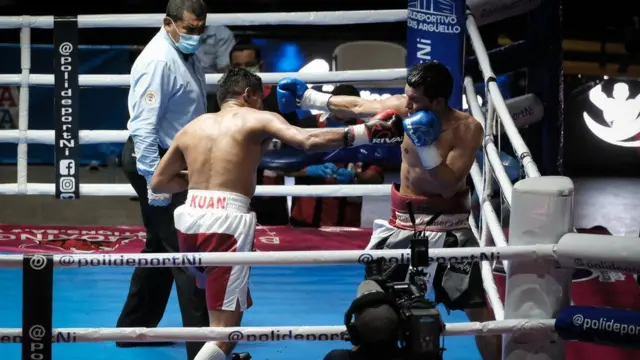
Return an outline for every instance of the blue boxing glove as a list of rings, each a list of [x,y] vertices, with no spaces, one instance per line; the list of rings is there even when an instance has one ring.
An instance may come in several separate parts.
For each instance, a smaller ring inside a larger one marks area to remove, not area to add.
[[[439,165],[443,161],[435,144],[441,132],[440,120],[431,112],[420,111],[403,120],[403,125],[404,131],[415,146],[418,154],[425,169],[429,170]]]
[[[348,184],[352,183],[355,177],[355,173],[352,171],[348,169],[344,168],[340,168],[336,173],[336,181],[340,184]]]
[[[338,169],[336,165],[332,163],[324,163],[326,164],[308,166],[305,172],[307,176],[312,177],[328,178],[333,177]]]
[[[327,103],[332,95],[314,90],[308,88],[307,84],[300,80],[293,78],[284,78],[277,84],[277,99],[279,110],[283,113],[290,113],[296,111],[298,107],[304,110],[315,110],[328,111]]]

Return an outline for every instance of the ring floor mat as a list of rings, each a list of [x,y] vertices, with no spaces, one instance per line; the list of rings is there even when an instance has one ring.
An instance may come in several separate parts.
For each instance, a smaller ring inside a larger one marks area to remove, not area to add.
[[[319,266],[252,267],[251,286],[255,304],[244,316],[242,326],[340,325],[343,321],[344,312],[354,298],[357,286],[362,278],[362,267],[354,265]],[[114,327],[127,294],[132,268],[83,268],[79,269],[56,269],[54,273],[53,327]],[[140,359],[169,360],[186,360],[186,352],[183,343],[161,347],[117,348],[113,342],[98,342],[94,343],[71,343],[53,344],[53,360],[136,360]],[[298,360],[303,359],[320,360],[332,349],[350,347],[350,343],[339,341],[278,341],[274,342],[239,342],[235,352],[250,352],[254,360]],[[21,328],[22,273],[21,269],[4,269],[0,274],[0,286],[3,290],[0,299],[1,328]],[[472,360],[481,359],[472,336],[446,337],[445,360]],[[182,327],[174,285],[174,290],[160,327]],[[21,358],[21,344],[2,344],[2,360],[16,360]],[[468,322],[467,316],[462,312],[452,312],[449,316],[444,309],[440,308],[446,322]]]

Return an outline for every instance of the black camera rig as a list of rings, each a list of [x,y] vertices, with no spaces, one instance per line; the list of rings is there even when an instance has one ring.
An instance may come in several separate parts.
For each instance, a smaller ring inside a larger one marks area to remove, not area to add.
[[[403,282],[391,281],[390,277],[397,264],[388,264],[385,258],[379,258],[367,264],[365,280],[373,280],[379,285],[385,294],[392,298],[400,319],[400,334],[399,342],[403,359],[410,360],[441,360],[445,349],[442,335],[445,325],[435,303],[425,298],[427,291],[427,278],[424,271],[429,265],[429,240],[424,231],[416,231],[415,220],[410,201],[407,205],[410,218],[414,227],[414,233],[410,243],[410,264],[408,268],[408,280]],[[426,224],[425,228],[435,222],[439,215],[435,214]]]

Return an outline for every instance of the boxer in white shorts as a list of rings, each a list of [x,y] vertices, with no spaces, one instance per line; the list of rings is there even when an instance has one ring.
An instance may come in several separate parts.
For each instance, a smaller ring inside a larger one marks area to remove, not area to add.
[[[198,190],[189,190],[186,203],[177,208],[174,214],[174,218],[179,241],[180,251],[188,253],[203,252],[249,252],[253,251],[256,218],[255,213],[249,211],[250,199],[246,196],[230,192]],[[248,287],[250,266],[234,266],[232,267],[211,267],[197,271],[193,271],[198,277],[198,286],[206,289],[206,303],[209,310],[235,311],[237,305],[241,312],[246,311],[253,304]]]
[[[449,198],[402,195],[399,191],[400,185],[393,183],[391,191],[391,215],[389,220],[376,220],[373,225],[373,233],[367,249],[408,249],[414,236],[428,239],[430,248],[478,247],[478,242],[471,230],[468,219],[470,214],[470,195],[468,190],[463,190]],[[478,262],[461,264],[453,263],[449,265],[433,263],[425,270],[428,289],[434,289],[436,302],[443,303],[449,310],[462,310],[487,306]],[[390,280],[396,282],[404,282],[409,280],[408,265],[396,264],[386,264],[383,269],[386,273],[393,265]],[[413,223],[409,212],[413,213]]]
[[[247,252],[253,250],[256,217],[249,209],[250,198],[255,194],[257,169],[263,155],[274,138],[295,148],[311,152],[329,151],[346,146],[356,146],[401,136],[402,124],[393,116],[381,115],[369,123],[340,128],[304,129],[292,126],[278,114],[262,111],[263,85],[260,77],[243,68],[228,70],[219,82],[218,98],[221,108],[220,112],[199,116],[178,132],[166,154],[160,162],[152,178],[151,189],[154,194],[165,197],[188,189],[188,197],[185,204],[179,207],[174,214],[182,252]],[[205,286],[211,327],[234,327],[240,325],[243,312],[253,305],[248,286],[250,266],[228,266],[189,269],[200,278],[199,284]],[[206,342],[194,360],[226,360],[235,346],[234,342]]]
[[[468,209],[461,206],[467,196],[466,181],[484,137],[483,125],[468,114],[450,107],[449,102],[455,84],[449,68],[437,61],[429,61],[414,65],[407,71],[405,94],[392,96],[378,100],[370,100],[355,96],[332,95],[314,90],[298,79],[286,78],[280,80],[277,87],[280,111],[285,112],[292,103],[304,109],[311,109],[334,113],[344,118],[369,116],[385,110],[394,111],[403,118],[406,130],[402,139],[402,160],[399,185],[393,187],[392,199],[395,203],[390,223],[380,220],[374,224],[375,232],[371,247],[379,246],[383,248],[409,248],[409,240],[413,235],[413,228],[404,227],[407,222],[405,204],[410,199],[417,217],[423,222],[430,216],[444,212],[426,232],[434,247],[470,247],[478,244],[462,218],[469,215]],[[464,310],[471,321],[481,322],[494,320],[493,313],[486,304],[478,262],[470,262],[457,266],[433,265],[431,282],[436,294],[436,300],[443,303],[451,310]],[[476,343],[484,360],[501,360],[501,336],[476,336]],[[393,273],[395,281],[404,281],[407,267],[397,266]],[[289,97],[279,95],[288,92]],[[418,226],[417,231],[426,231]]]

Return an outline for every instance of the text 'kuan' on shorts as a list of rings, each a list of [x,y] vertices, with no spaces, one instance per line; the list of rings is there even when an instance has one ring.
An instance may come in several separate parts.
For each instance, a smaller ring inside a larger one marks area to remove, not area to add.
[[[391,199],[391,216],[389,220],[376,220],[373,225],[373,233],[367,249],[409,249],[411,242],[417,231],[421,238],[429,238],[429,248],[451,248],[478,247],[479,243],[473,234],[468,221],[470,213],[468,191],[460,192],[451,198],[406,196],[399,193],[399,184],[392,184]],[[428,289],[434,289],[436,302],[443,303],[449,310],[457,310],[485,306],[486,300],[478,261],[448,265],[435,262],[425,269]],[[402,282],[409,280],[408,265],[397,265],[391,275],[391,281]],[[409,215],[409,203],[415,219],[415,229]],[[431,225],[427,225],[436,213],[440,214]]]
[[[174,214],[175,224],[178,234],[180,252],[253,252],[256,221],[255,213],[249,211],[250,199],[240,194],[227,192],[196,190],[189,190],[185,204],[177,208]],[[212,266],[198,269],[206,274],[206,302],[209,310],[235,310],[238,303],[240,311],[244,311],[253,305],[248,285],[250,273],[250,266]]]

